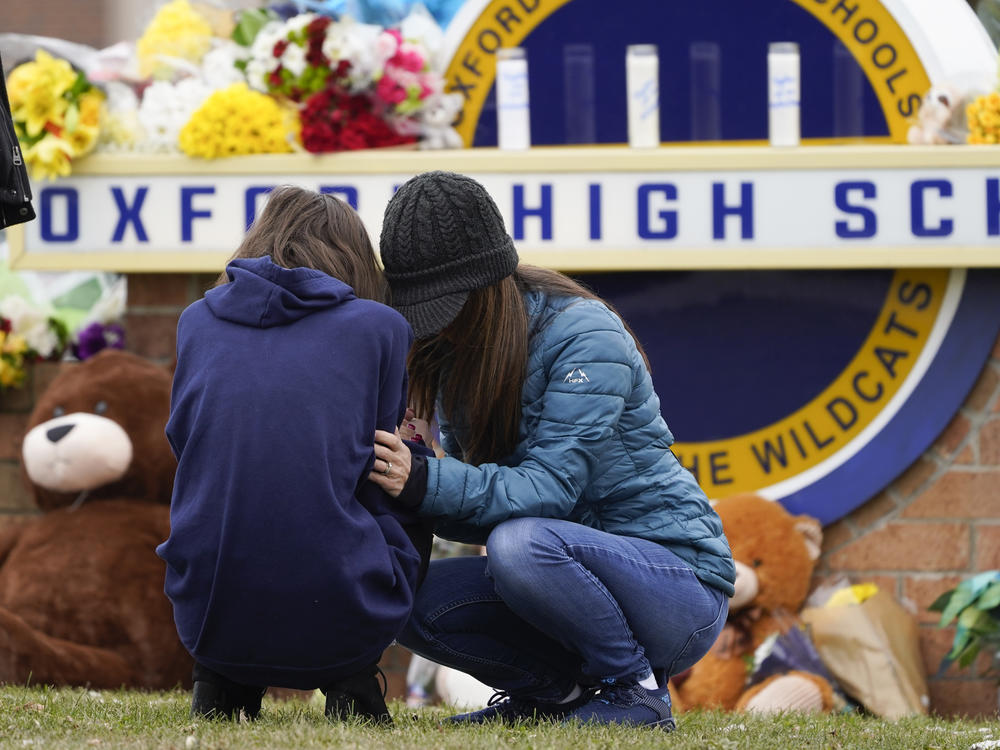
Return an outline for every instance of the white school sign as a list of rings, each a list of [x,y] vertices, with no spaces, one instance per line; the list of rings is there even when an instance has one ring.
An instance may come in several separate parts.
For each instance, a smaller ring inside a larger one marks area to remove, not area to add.
[[[486,149],[473,152],[390,152],[313,157],[254,157],[204,165],[188,159],[97,157],[85,161],[71,178],[34,186],[39,218],[12,233],[12,264],[18,268],[96,268],[120,270],[218,270],[237,245],[274,186],[287,183],[334,194],[354,205],[377,241],[384,207],[396,188],[413,174],[430,169],[452,169],[479,179],[493,195],[524,260],[565,270],[658,269],[974,266],[1000,266],[1000,147],[813,146],[788,150],[758,147],[662,148],[647,152],[611,147],[533,149],[529,156]]]

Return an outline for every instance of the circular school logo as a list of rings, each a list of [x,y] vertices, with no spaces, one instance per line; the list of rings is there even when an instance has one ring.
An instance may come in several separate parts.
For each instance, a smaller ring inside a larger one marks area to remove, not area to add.
[[[926,450],[957,411],[990,354],[1000,323],[1000,275],[984,270],[902,268],[897,270],[601,273],[582,279],[615,304],[646,348],[664,416],[678,440],[673,451],[713,498],[752,490],[828,523],[843,516],[881,490]],[[968,32],[979,27],[963,2],[915,5],[901,0],[771,0],[727,4],[723,21],[717,4],[633,2],[616,5],[614,25],[607,22],[608,4],[594,0],[476,0],[467,3],[449,28],[448,86],[466,99],[459,130],[469,145],[495,144],[494,54],[502,47],[522,46],[528,52],[532,143],[625,142],[624,49],[630,43],[656,43],[660,48],[661,141],[698,140],[702,109],[722,112],[714,139],[766,139],[767,130],[765,52],[770,41],[797,41],[802,52],[802,137],[868,136],[901,143],[930,83],[963,68],[978,69],[994,54]]]
[[[960,406],[990,354],[1000,321],[1000,274],[991,270],[904,269],[893,271],[809,271],[601,274],[584,278],[618,308],[646,349],[663,414],[678,440],[672,450],[712,498],[753,490],[827,523],[841,517],[892,481],[934,441]]]

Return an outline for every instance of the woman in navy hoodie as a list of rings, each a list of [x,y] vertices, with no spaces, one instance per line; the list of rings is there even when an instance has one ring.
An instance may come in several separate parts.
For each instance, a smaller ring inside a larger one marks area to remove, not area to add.
[[[377,661],[405,624],[411,612],[422,552],[428,554],[431,536],[422,523],[368,480],[374,461],[372,438],[377,428],[392,432],[405,413],[407,385],[405,363],[413,332],[402,316],[383,304],[384,284],[367,232],[356,212],[335,197],[293,187],[277,188],[214,288],[183,312],[177,329],[177,359],[167,436],[179,462],[171,506],[171,535],[156,551],[167,562],[166,585],[181,640],[195,659],[192,714],[207,716],[257,715],[266,685],[324,690],[330,718],[360,717],[384,723],[391,722],[377,678]]]

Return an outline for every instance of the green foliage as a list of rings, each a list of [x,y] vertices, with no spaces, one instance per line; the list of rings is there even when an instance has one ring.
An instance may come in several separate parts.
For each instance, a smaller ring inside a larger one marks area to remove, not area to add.
[[[951,649],[942,661],[939,673],[956,661],[962,669],[968,667],[984,647],[996,650],[1000,645],[1000,571],[994,570],[981,573],[960,583],[954,588],[944,593],[930,605],[929,610],[942,613],[938,627],[947,627],[954,622],[956,630]]]
[[[72,102],[77,101],[81,95],[92,88],[92,86],[83,71],[77,71],[76,77],[73,84],[68,91],[63,94],[63,97]]]
[[[189,717],[190,692],[90,691],[78,688],[16,687],[0,687],[0,748],[63,750],[83,748],[126,748],[130,750],[246,750],[295,748],[305,750],[391,748],[395,750],[616,750],[635,747],[658,750],[771,750],[775,748],[815,748],[819,750],[912,750],[916,748],[966,750],[975,743],[1000,739],[1000,725],[995,721],[946,721],[925,716],[888,721],[855,713],[824,715],[789,713],[771,717],[703,711],[689,712],[678,717],[678,730],[669,735],[654,729],[549,724],[459,726],[440,723],[450,712],[445,706],[410,709],[397,702],[390,705],[396,724],[388,729],[347,722],[328,722],[323,716],[323,697],[317,691],[309,701],[294,699],[284,702],[266,697],[260,719],[250,723],[196,720]]]
[[[232,40],[242,46],[250,46],[261,29],[270,21],[280,19],[274,12],[264,8],[243,10],[238,13],[236,25],[231,35]]]

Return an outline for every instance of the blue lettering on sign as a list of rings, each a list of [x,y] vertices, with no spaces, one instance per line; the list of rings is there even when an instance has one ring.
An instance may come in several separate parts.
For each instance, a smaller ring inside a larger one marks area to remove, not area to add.
[[[863,400],[870,403],[877,402],[883,394],[884,389],[881,383],[876,381],[875,387],[872,391],[862,390],[861,381],[870,377],[869,371],[865,370],[860,370],[854,376],[852,382],[855,393]]]
[[[876,197],[876,185],[871,181],[839,182],[835,187],[835,202],[838,209],[847,214],[861,217],[862,225],[858,228],[852,228],[847,221],[836,221],[835,228],[837,236],[846,239],[875,237],[877,230],[877,217],[872,210],[863,206],[850,203],[849,196],[850,191],[860,191],[863,198],[871,199]]]
[[[730,468],[730,463],[721,459],[728,459],[728,451],[721,451],[717,452],[713,452],[709,454],[709,462],[712,484],[717,485],[731,484],[735,480],[730,476],[722,476],[722,473]]]
[[[59,188],[53,187],[48,187],[41,190],[40,203],[40,233],[42,241],[51,242],[73,242],[79,239],[79,197],[76,189],[68,187]],[[53,213],[53,197],[64,197],[66,208],[66,230],[61,234],[57,234],[52,225]]]
[[[678,221],[676,211],[668,210],[659,210],[657,215],[662,221],[662,229],[655,229],[650,226],[650,199],[652,194],[659,193],[668,201],[675,201],[678,197],[678,191],[675,185],[671,183],[663,183],[659,184],[641,184],[638,189],[638,234],[641,239],[671,239],[676,237],[678,232]]]
[[[590,212],[590,240],[597,240],[601,239],[602,231],[602,206],[601,185],[598,183],[589,184]]]
[[[140,216],[140,212],[148,191],[148,186],[138,186],[133,204],[129,206],[121,188],[116,186],[111,188],[114,199],[119,213],[119,217],[112,236],[112,242],[122,242],[128,223],[133,224],[137,240],[141,242],[147,242],[148,238]]]
[[[524,206],[524,186],[516,183],[513,187],[513,210],[514,240],[524,240],[524,221],[526,217],[535,216],[541,218],[542,228],[541,235],[543,240],[552,240],[552,184],[541,184],[541,205],[535,209]]]
[[[332,185],[330,186],[321,186],[319,192],[326,194],[332,194],[340,196],[357,212],[359,205],[359,197],[357,188],[352,186],[340,185]]]
[[[911,211],[911,230],[914,236],[921,237],[941,237],[950,235],[953,230],[953,221],[949,219],[942,219],[937,227],[928,227],[925,222],[924,207],[924,194],[927,189],[936,189],[941,197],[952,197],[952,185],[950,181],[944,180],[917,180],[912,183],[910,189]]]
[[[208,186],[202,187],[186,186],[181,188],[181,237],[183,242],[191,242],[193,237],[192,226],[194,218],[208,218],[212,216],[211,210],[195,210],[193,206],[193,197],[200,194],[215,195],[215,187]]]
[[[987,231],[989,236],[995,236],[1000,235],[1000,181],[996,178],[989,178],[987,181],[987,195],[986,199],[987,203],[986,207],[987,211]]]
[[[274,186],[250,186],[245,191],[245,231],[249,230],[256,217],[257,211],[257,200],[260,195],[264,195],[269,193],[273,190]]]
[[[741,239],[752,239],[754,230],[753,223],[753,182],[742,182],[740,203],[728,206],[725,202],[725,184],[721,182],[713,182],[713,239],[725,239],[725,220],[727,216],[732,215],[739,217],[741,224]]]

